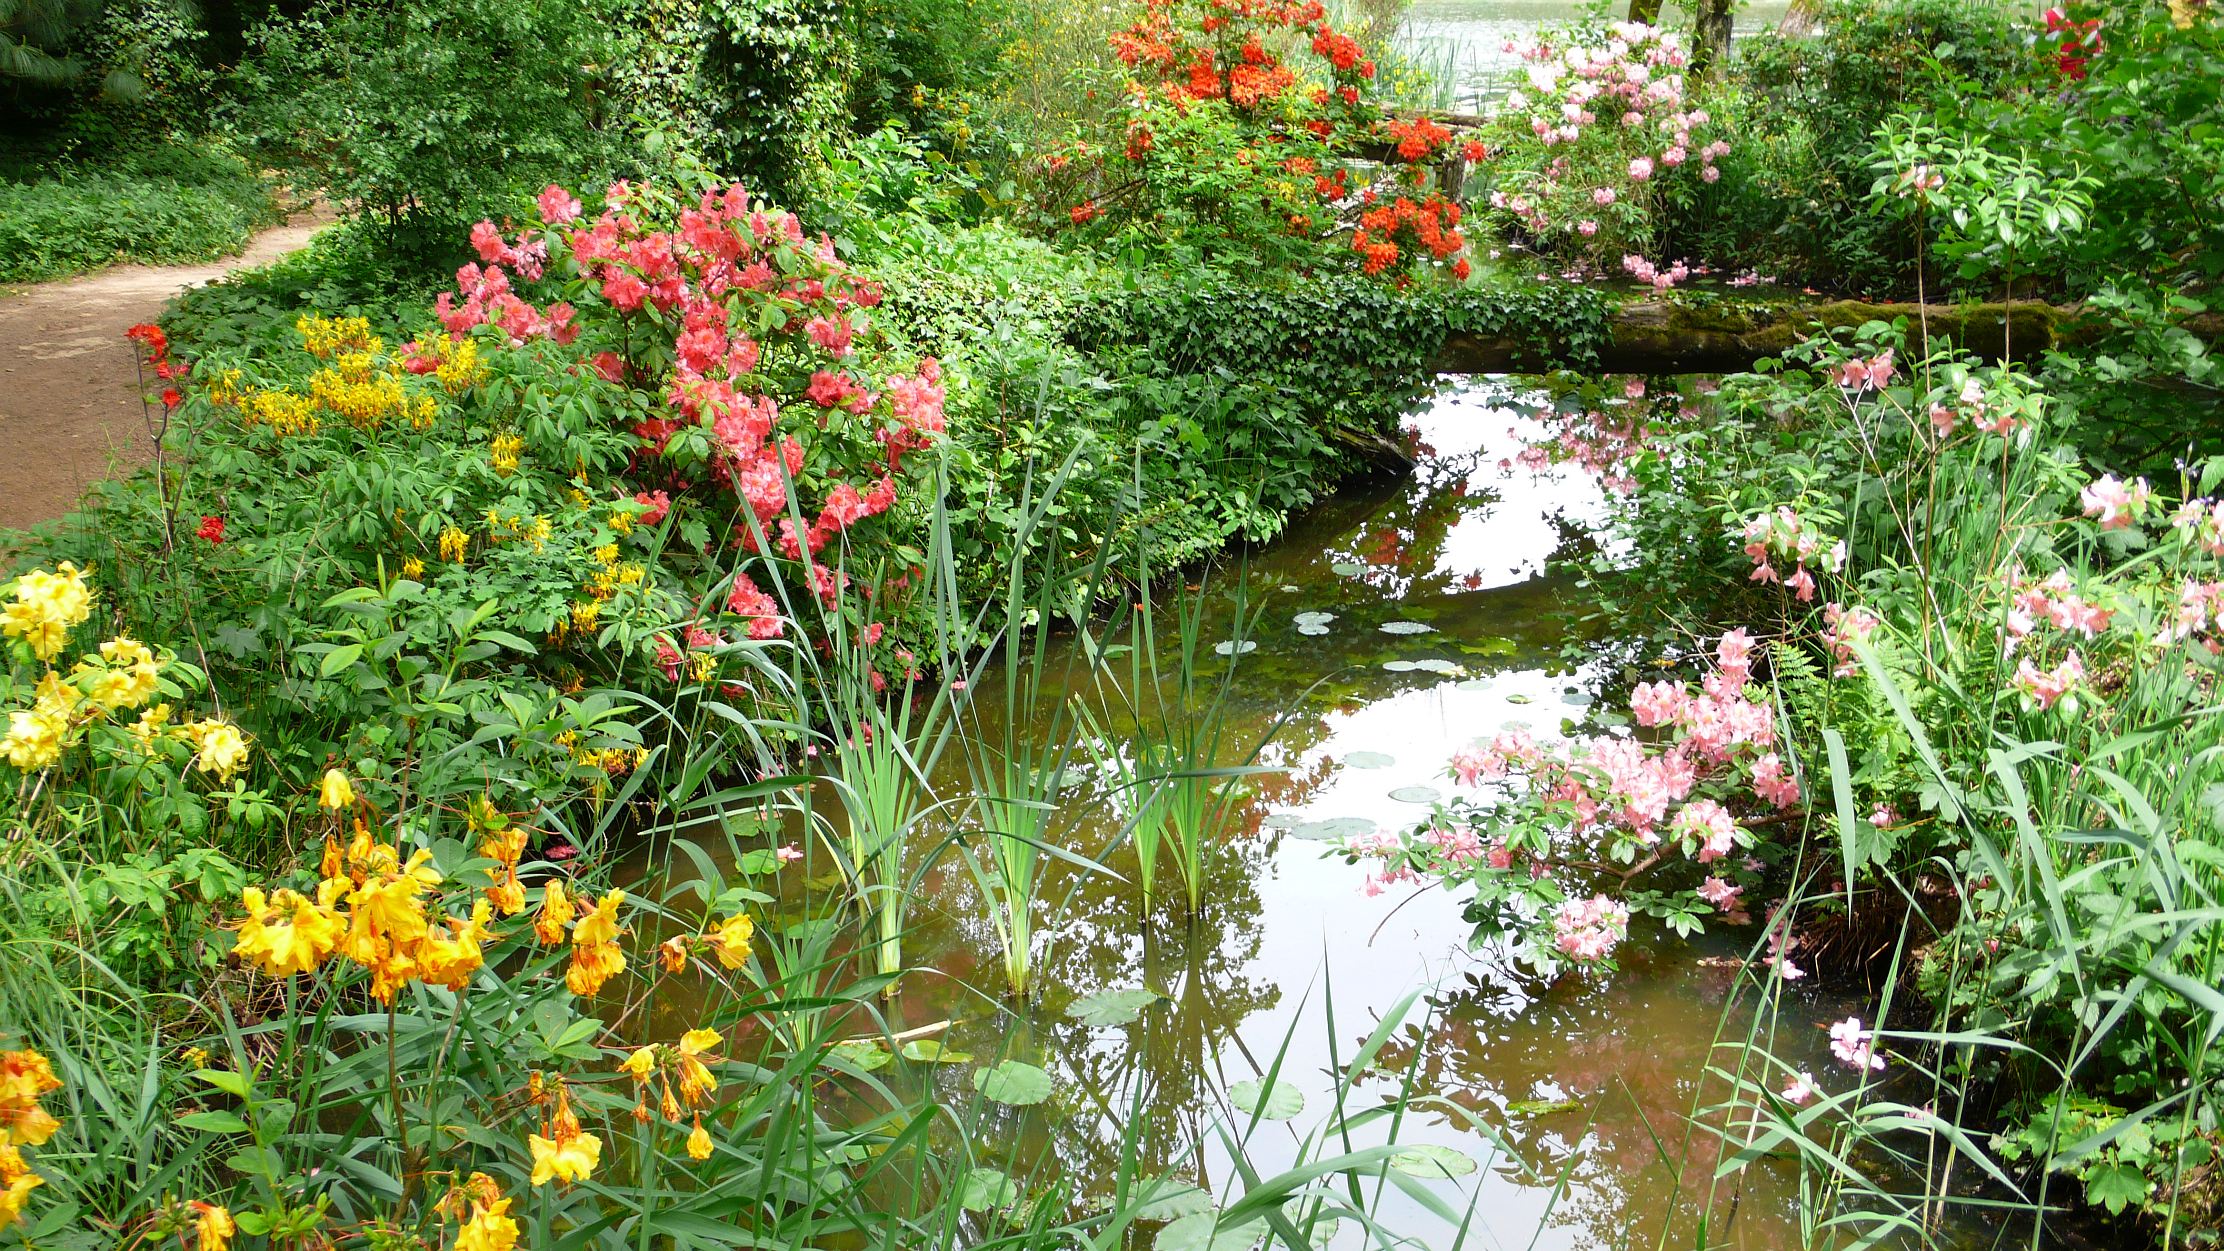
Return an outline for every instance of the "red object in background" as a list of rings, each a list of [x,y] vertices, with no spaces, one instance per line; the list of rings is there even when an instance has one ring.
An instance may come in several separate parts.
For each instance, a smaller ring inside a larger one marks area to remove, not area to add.
[[[225,541],[225,522],[223,517],[215,515],[204,515],[196,532],[196,536],[213,544],[220,544]]]

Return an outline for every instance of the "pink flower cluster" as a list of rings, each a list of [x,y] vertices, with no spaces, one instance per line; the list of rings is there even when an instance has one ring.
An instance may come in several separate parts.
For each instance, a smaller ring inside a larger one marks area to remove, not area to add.
[[[1897,374],[1893,350],[1887,349],[1875,357],[1867,360],[1855,358],[1840,362],[1836,368],[1836,380],[1841,388],[1858,392],[1865,389],[1883,389]]]
[[[2023,658],[2011,680],[2011,686],[2023,695],[2027,707],[2034,706],[2042,711],[2049,709],[2084,682],[2086,675],[2082,660],[2077,652],[2073,651],[2051,670],[2040,670],[2029,657]]]
[[[2218,647],[2217,640],[2224,637],[2224,581],[2187,581],[2181,589],[2180,600],[2171,624],[2161,633],[2160,640],[2166,644],[2207,634],[2206,641],[2213,651]]]
[[[1749,581],[1781,584],[1799,600],[1808,603],[1816,597],[1817,583],[1808,567],[1811,562],[1833,574],[1843,569],[1847,549],[1841,539],[1825,550],[1821,532],[1789,505],[1784,505],[1751,518],[1743,528],[1743,552],[1755,563]],[[1794,571],[1788,578],[1779,573],[1777,564],[1790,563]]]
[[[1942,441],[1952,436],[1965,420],[1978,431],[2006,437],[2020,426],[2012,407],[1997,404],[1987,396],[1976,378],[1972,377],[1965,380],[1956,398],[1956,406],[1934,400],[1928,407],[1928,417],[1935,436]]]
[[[2011,577],[2012,598],[2006,621],[2006,630],[2009,636],[2006,651],[2012,655],[2020,641],[2031,635],[2042,621],[2061,631],[2078,633],[2089,641],[2108,628],[2115,614],[2114,610],[2102,608],[2084,598],[2067,570],[2057,570],[2045,579],[2033,582],[2018,576]]]
[[[2109,473],[2081,489],[2080,498],[2085,516],[2097,518],[2102,530],[2130,527],[2143,514],[2151,498],[2152,492],[2146,479],[2138,478],[2126,483]]]
[[[2205,499],[2190,499],[2171,512],[2170,523],[2180,535],[2198,549],[2210,555],[2224,556],[2224,502]]]
[[[1679,260],[1664,270],[1640,255],[1628,254],[1622,258],[1622,268],[1638,281],[1652,285],[1656,291],[1665,291],[1672,288],[1689,276],[1692,271],[1686,263]]]
[[[1553,918],[1555,950],[1578,964],[1593,964],[1607,959],[1615,947],[1627,934],[1629,914],[1625,906],[1600,893],[1587,899],[1572,899],[1561,903]]]
[[[1834,663],[1833,676],[1850,677],[1856,672],[1856,659],[1853,644],[1868,639],[1882,623],[1881,618],[1869,609],[1857,606],[1849,609],[1834,601],[1825,605],[1824,614],[1826,626],[1822,638],[1830,649]]]

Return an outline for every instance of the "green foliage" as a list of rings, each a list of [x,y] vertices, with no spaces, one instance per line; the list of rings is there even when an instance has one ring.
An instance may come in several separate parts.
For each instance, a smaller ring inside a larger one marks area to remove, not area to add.
[[[99,165],[46,165],[34,171],[18,166],[0,179],[0,282],[28,282],[61,277],[117,262],[170,263],[211,260],[239,249],[255,229],[273,223],[279,216],[271,191],[244,161],[218,146],[166,144],[137,151],[117,162]]]
[[[1705,104],[1727,124],[1734,146],[1721,160],[1722,175],[1672,227],[1673,254],[1690,252],[1813,286],[1871,294],[1907,286],[1915,264],[1915,235],[1899,223],[1867,212],[1872,132],[1886,117],[1914,102],[2008,96],[2027,103],[2031,93],[2016,91],[2037,69],[2028,44],[2005,6],[1950,0],[1829,0],[1814,35],[1787,37],[1764,33],[1740,40],[1724,84]]]
[[[712,164],[760,193],[804,203],[823,191],[824,159],[848,129],[850,88],[856,74],[857,46],[843,6],[831,0],[702,0],[703,52],[696,85],[712,134],[708,156]]]
[[[267,159],[291,171],[304,188],[312,188],[386,229],[389,246],[444,250],[477,218],[501,214],[549,181],[583,181],[635,164],[624,148],[625,118],[611,116],[599,93],[619,50],[612,28],[617,9],[606,3],[508,3],[501,0],[384,0],[376,4],[326,3],[297,18],[274,20],[257,29],[252,56],[238,71],[243,100],[240,126]]]

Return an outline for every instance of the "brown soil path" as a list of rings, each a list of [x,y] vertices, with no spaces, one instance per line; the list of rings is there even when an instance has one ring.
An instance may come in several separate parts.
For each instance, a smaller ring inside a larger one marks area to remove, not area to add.
[[[21,528],[62,515],[95,481],[146,462],[153,454],[143,413],[134,346],[122,336],[130,325],[154,320],[168,300],[186,288],[211,282],[236,270],[265,264],[304,246],[328,216],[308,213],[254,237],[242,254],[206,266],[119,266],[77,278],[26,287],[0,295],[0,527]]]

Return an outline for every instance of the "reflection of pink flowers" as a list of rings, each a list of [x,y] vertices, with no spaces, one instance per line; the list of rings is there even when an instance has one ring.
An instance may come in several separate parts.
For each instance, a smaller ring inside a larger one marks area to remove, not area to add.
[[[1819,1096],[1822,1092],[1813,1075],[1805,1071],[1801,1071],[1792,1077],[1782,1092],[1782,1097],[1788,1102],[1794,1105],[1800,1105],[1812,1098]]]
[[[1849,1017],[1830,1026],[1830,1043],[1833,1054],[1843,1063],[1858,1070],[1883,1070],[1886,1065],[1885,1059],[1874,1052],[1875,1033],[1864,1028],[1859,1017]]]

